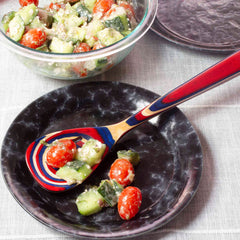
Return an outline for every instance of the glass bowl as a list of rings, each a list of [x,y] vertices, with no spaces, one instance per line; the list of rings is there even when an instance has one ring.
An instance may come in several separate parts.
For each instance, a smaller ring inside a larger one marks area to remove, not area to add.
[[[138,23],[137,27],[128,35],[126,37],[112,45],[101,49],[82,53],[67,53],[63,54],[57,53],[41,52],[24,46],[6,36],[2,27],[0,29],[0,42],[17,56],[18,60],[31,70],[39,74],[52,78],[67,80],[82,79],[100,74],[110,69],[124,59],[130,52],[133,48],[135,43],[145,34],[152,24],[156,15],[158,0],[133,0],[133,5]],[[0,17],[2,20],[3,15],[10,11],[19,9],[19,2],[15,0],[1,0],[0,3],[1,8]],[[91,66],[93,62],[98,60],[104,62],[103,67],[97,69],[95,68],[91,70]],[[86,74],[82,74],[77,70],[83,66],[89,66],[88,70]],[[46,0],[40,0],[39,7],[48,5]]]

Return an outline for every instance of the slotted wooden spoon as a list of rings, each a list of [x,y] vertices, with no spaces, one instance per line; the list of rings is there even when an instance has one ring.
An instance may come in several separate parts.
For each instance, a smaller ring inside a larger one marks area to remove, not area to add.
[[[106,156],[106,155],[122,136],[145,121],[165,111],[202,93],[227,81],[239,75],[240,67],[240,52],[237,52],[201,73],[153,102],[138,112],[118,123],[111,125],[99,127],[93,127],[69,129],[47,134],[48,135],[43,136],[31,143],[26,152],[26,163],[31,173],[37,182],[44,188],[50,191],[59,192],[68,190],[76,186],[77,184],[70,185],[65,181],[58,178],[55,174],[57,169],[55,169],[47,164],[44,160],[44,154],[46,154],[47,147],[41,143],[41,140],[51,143],[55,140],[63,138],[68,138],[75,139],[78,146],[82,145],[83,141],[92,138],[96,139],[107,145],[106,149],[102,159]],[[91,168],[93,172],[99,164],[97,164]]]

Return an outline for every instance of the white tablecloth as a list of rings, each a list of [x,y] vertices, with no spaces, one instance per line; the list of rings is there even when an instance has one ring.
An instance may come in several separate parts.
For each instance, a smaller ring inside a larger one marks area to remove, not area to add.
[[[239,126],[240,112],[240,76],[227,83],[183,104],[179,107],[192,123],[196,130],[201,140],[204,157],[204,167],[201,182],[197,193],[186,209],[172,221],[163,227],[153,232],[136,238],[140,240],[151,238],[153,240],[161,239],[165,240],[176,239],[186,240],[215,239],[221,240],[240,239],[240,158],[240,130]],[[99,81],[104,80],[119,81],[136,85],[162,94],[192,77],[211,65],[222,59],[224,55],[198,51],[185,48],[168,42],[150,31],[138,42],[133,50],[123,62],[108,72],[91,80]],[[74,81],[64,81],[52,79],[36,75],[20,64],[15,57],[0,45],[0,128],[0,144],[1,144],[9,126],[14,119],[24,107],[40,96],[54,89],[74,83]],[[20,207],[9,192],[1,175],[0,180],[0,240],[18,239],[45,240],[63,240],[72,238],[49,228],[43,225],[33,218]]]

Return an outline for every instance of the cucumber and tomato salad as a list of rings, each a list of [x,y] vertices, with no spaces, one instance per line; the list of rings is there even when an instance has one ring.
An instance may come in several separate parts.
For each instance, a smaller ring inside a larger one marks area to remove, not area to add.
[[[131,0],[59,0],[50,2],[48,6],[38,8],[39,0],[19,0],[20,6],[19,10],[12,10],[4,15],[1,22],[6,35],[15,41],[26,47],[35,49],[38,51],[58,53],[78,53],[91,51],[106,47],[115,43],[122,39],[134,30],[137,24],[134,11]],[[59,65],[56,62],[51,65],[39,63],[41,69],[45,67],[45,71],[60,77],[72,76],[73,74],[81,78],[93,75],[110,68],[114,65],[110,57],[104,57],[102,58],[76,63]]]
[[[19,0],[20,6],[19,10],[9,12],[4,15],[2,19],[2,25],[7,35],[12,39],[27,47],[36,49],[42,51],[61,53],[76,53],[89,51],[99,49],[99,46],[103,47],[108,46],[120,40],[130,33],[136,26],[136,22],[132,5],[128,0],[65,0],[54,2],[43,8],[38,7],[38,0]],[[80,43],[84,43],[87,47],[79,48]]]
[[[123,150],[116,153],[118,157],[111,166],[109,173],[109,179],[102,180],[99,185],[91,187],[80,194],[76,200],[76,204],[79,212],[81,215],[88,216],[96,213],[100,211],[105,207],[112,207],[117,206],[120,217],[125,220],[129,220],[137,214],[141,205],[142,198],[141,191],[137,188],[129,185],[133,182],[135,174],[134,171],[134,167],[140,162],[139,154],[130,150]],[[46,157],[46,162],[51,166],[59,168],[55,174],[60,178],[66,180],[69,184],[80,183],[86,179],[92,173],[92,167],[100,161],[105,150],[106,145],[98,141],[99,140],[90,139],[85,142],[81,148],[77,148],[75,143],[69,139],[60,139],[62,140],[57,140],[50,144],[43,142],[42,143],[48,146]]]

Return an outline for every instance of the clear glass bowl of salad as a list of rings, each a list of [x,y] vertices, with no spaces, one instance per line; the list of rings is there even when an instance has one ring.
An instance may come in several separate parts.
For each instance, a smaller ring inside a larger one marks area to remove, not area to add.
[[[0,42],[16,55],[20,62],[24,64],[29,69],[39,74],[52,78],[67,80],[82,79],[100,74],[110,69],[124,59],[130,52],[138,40],[147,32],[154,20],[157,9],[157,0],[51,0],[3,0],[0,4],[1,8],[0,19]]]

